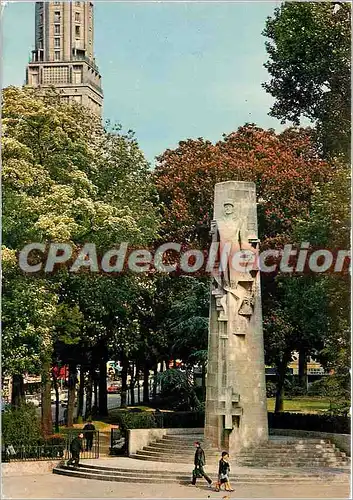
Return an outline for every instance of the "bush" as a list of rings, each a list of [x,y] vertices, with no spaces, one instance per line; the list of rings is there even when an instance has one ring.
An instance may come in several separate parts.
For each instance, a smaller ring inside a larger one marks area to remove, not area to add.
[[[350,420],[348,417],[328,415],[326,414],[306,414],[285,412],[276,414],[269,412],[268,415],[269,428],[280,429],[286,429],[301,430],[321,432],[334,433],[350,434]]]
[[[168,412],[163,412],[156,414],[153,412],[142,412],[136,413],[129,411],[119,411],[114,416],[114,424],[119,424],[122,430],[131,429],[154,428],[158,427],[171,428],[199,428],[204,426],[205,412],[203,411]]]
[[[307,390],[303,387],[299,385],[293,385],[286,393],[287,396],[291,397],[304,396],[307,394]]]
[[[116,418],[114,419],[116,424],[119,424],[122,430],[131,429],[136,429],[153,428],[157,427],[153,412],[135,412],[123,411],[121,412],[117,412]]]
[[[22,442],[40,442],[42,439],[40,420],[37,415],[36,408],[31,404],[24,404],[19,408],[9,408],[4,411],[2,415],[2,440],[7,444]]]
[[[327,385],[326,387],[326,382],[324,379],[320,379],[315,381],[310,384],[308,390],[308,394],[312,396],[328,396]]]

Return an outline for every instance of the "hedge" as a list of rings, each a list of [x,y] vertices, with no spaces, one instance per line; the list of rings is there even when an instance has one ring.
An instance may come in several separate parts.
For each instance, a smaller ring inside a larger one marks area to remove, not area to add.
[[[315,414],[293,413],[285,412],[276,414],[269,411],[268,416],[269,428],[280,429],[286,429],[299,430],[345,434],[350,434],[350,420],[348,417],[338,416],[334,416],[323,414]]]
[[[163,412],[163,428],[203,428],[205,420],[205,411],[185,411],[183,412]]]
[[[129,411],[123,411],[118,413],[114,422],[120,425],[122,429],[155,428],[155,427],[174,428],[200,428],[204,427],[205,411],[162,412],[162,414],[155,414],[155,412],[148,412],[144,411],[137,413]],[[268,415],[269,428],[301,430],[334,433],[350,434],[350,421],[348,417],[332,416],[324,414],[313,414],[293,413],[285,412],[276,414],[269,412]]]
[[[122,430],[129,429],[138,429],[153,428],[157,427],[156,421],[154,417],[154,412],[136,412],[122,411],[117,413],[114,423],[119,424]]]

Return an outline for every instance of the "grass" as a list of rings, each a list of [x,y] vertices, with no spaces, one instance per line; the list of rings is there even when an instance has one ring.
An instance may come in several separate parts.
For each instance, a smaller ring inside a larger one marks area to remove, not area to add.
[[[284,400],[284,411],[292,412],[305,413],[321,413],[325,412],[329,409],[330,405],[329,400],[322,398],[307,397],[298,397]],[[268,411],[273,412],[275,407],[275,398],[267,398],[267,405]]]

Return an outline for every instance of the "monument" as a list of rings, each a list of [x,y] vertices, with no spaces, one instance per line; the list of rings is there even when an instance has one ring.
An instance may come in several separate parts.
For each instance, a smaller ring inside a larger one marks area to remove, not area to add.
[[[217,256],[212,272],[206,393],[205,441],[220,450],[227,449],[232,456],[241,450],[268,440],[268,431],[261,301],[260,274],[256,258],[259,247],[257,228],[256,195],[255,184],[250,182],[231,181],[215,184],[214,213],[211,229],[212,239],[212,248],[217,250]]]

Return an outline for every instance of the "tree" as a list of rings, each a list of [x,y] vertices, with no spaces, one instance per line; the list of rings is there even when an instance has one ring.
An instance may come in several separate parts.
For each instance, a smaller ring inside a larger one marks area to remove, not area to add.
[[[270,81],[264,84],[264,88],[276,99],[270,113],[274,117],[281,119],[283,124],[287,119],[297,125],[303,116],[315,123],[317,135],[324,157],[341,155],[348,161],[350,154],[351,105],[350,101],[351,75],[350,65],[351,61],[351,4],[342,2],[286,2],[276,9],[273,16],[268,18],[263,34],[267,38],[266,47],[269,58],[265,65],[271,77]]]
[[[272,130],[266,131],[252,125],[245,125],[215,144],[203,139],[182,141],[175,150],[167,150],[158,159],[158,164],[155,171],[155,180],[160,199],[164,205],[163,210],[164,222],[162,228],[163,239],[172,238],[187,243],[196,242],[203,247],[208,240],[209,229],[212,218],[214,185],[218,182],[233,180],[252,181],[256,183],[257,197],[261,202],[258,209],[260,239],[262,240],[262,247],[280,245],[289,240],[294,218],[303,217],[308,211],[312,194],[316,183],[321,184],[330,177],[332,168],[320,159],[311,140],[311,131],[302,129],[289,129],[278,135]]]
[[[24,401],[23,374],[28,373],[41,374],[44,388],[47,381],[48,363],[52,353],[52,337],[54,329],[57,301],[56,286],[44,279],[24,276],[17,267],[15,251],[3,247],[2,253],[3,271],[3,307],[2,326],[3,330],[2,341],[2,360],[3,372],[13,377],[12,405],[19,407]],[[43,430],[46,435],[51,433],[51,426],[50,387],[49,388],[49,406],[46,397],[42,399]]]
[[[340,402],[344,401],[345,409],[349,405],[350,377],[349,368],[351,363],[350,354],[350,345],[351,341],[350,328],[351,297],[350,290],[350,278],[347,266],[340,272],[327,274],[323,276],[316,276],[317,286],[324,290],[326,306],[324,310],[320,305],[320,311],[326,315],[327,331],[322,348],[318,354],[321,361],[326,368],[334,374],[327,379],[330,390],[335,392],[336,401]],[[346,250],[350,248],[350,173],[347,167],[339,165],[333,178],[323,186],[317,187],[313,197],[309,218],[298,220],[294,230],[297,241],[311,241],[313,246],[327,248],[334,252],[339,249]]]
[[[98,253],[120,242],[128,242],[132,245],[148,244],[155,239],[159,218],[154,204],[155,196],[147,163],[142,154],[132,133],[122,134],[120,128],[104,127],[98,118],[81,106],[63,104],[58,94],[51,90],[44,95],[37,89],[8,87],[3,93],[3,175],[4,199],[3,240],[8,249],[19,251],[27,242],[67,242],[78,252],[85,242],[97,243]],[[42,407],[50,407],[50,365],[53,355],[56,362],[70,359],[73,388],[77,364],[85,362],[79,354],[87,334],[94,332],[95,336],[88,348],[98,350],[92,363],[99,363],[101,370],[101,406],[106,408],[105,363],[108,353],[105,345],[125,318],[129,296],[125,293],[135,280],[115,280],[125,287],[125,292],[101,275],[99,282],[102,301],[95,307],[92,287],[96,286],[96,278],[83,272],[74,279],[63,269],[54,275],[44,273],[33,279],[33,290],[54,290],[56,303],[60,304],[55,318],[57,331],[52,331],[48,343],[52,349],[54,342],[57,349],[54,353],[50,350],[44,364],[41,362],[46,404]],[[104,306],[112,300],[111,290],[121,295],[121,300],[105,311]],[[41,344],[40,328],[34,327],[32,331],[34,343]],[[9,324],[9,349],[16,334]],[[83,314],[82,330],[73,318]],[[23,355],[20,362],[31,371],[32,367]],[[11,305],[11,292],[4,294],[4,301]],[[32,283],[30,278],[20,275],[24,283]],[[73,322],[75,326],[74,344],[71,334]],[[87,293],[87,301],[76,299]],[[66,347],[71,341],[70,356]],[[50,427],[48,420],[45,427]]]

